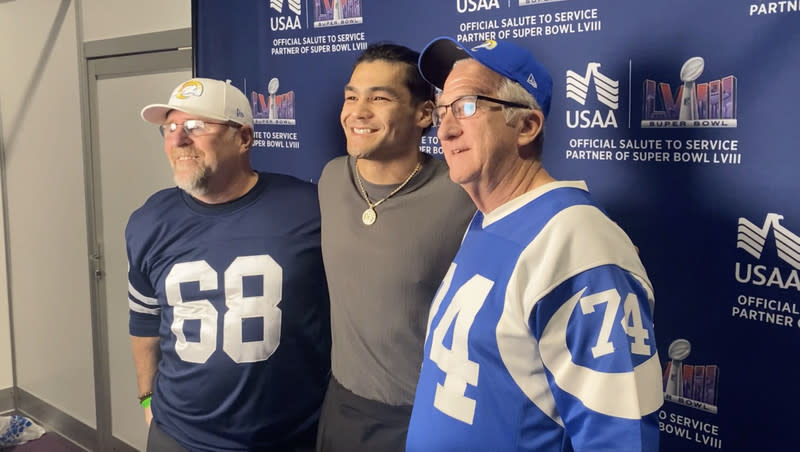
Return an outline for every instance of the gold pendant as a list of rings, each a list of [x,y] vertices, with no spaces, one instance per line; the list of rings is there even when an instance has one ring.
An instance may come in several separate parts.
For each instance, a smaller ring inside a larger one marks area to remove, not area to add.
[[[374,224],[376,220],[377,216],[375,211],[372,207],[368,207],[362,214],[362,222],[366,225],[368,226]]]

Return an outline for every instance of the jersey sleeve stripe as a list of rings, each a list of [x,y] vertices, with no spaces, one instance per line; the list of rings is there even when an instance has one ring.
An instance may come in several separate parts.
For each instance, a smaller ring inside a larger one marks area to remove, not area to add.
[[[142,294],[129,282],[128,287],[129,299],[136,299],[139,304],[145,306],[158,307],[158,302],[157,298],[153,297],[149,297]]]
[[[160,307],[156,306],[155,307],[148,305],[142,303],[134,298],[129,294],[128,301],[129,299],[129,309],[132,311],[145,314],[158,315],[160,312]]]
[[[545,375],[532,372],[530,360],[520,358],[539,355],[542,346],[527,327],[531,312],[538,301],[569,278],[589,269],[608,264],[616,265],[629,272],[640,282],[647,292],[651,309],[653,304],[653,290],[633,245],[627,235],[599,209],[591,205],[575,205],[566,208],[554,215],[520,255],[519,262],[510,278],[504,301],[504,308],[497,329],[497,342],[501,357],[517,385],[536,406],[556,422],[563,425]],[[654,363],[646,368],[660,372],[659,359],[655,356]],[[584,231],[587,224],[593,225],[592,234],[576,233],[576,229]],[[554,278],[542,279],[534,275],[551,274]],[[528,350],[527,354],[520,353],[521,349]],[[525,257],[531,255],[538,256],[534,259]],[[620,250],[631,250],[625,253]]]
[[[521,311],[522,306],[511,303],[507,297],[504,310],[500,318],[496,331],[498,349],[502,360],[515,383],[533,404],[560,426],[564,428],[564,423],[559,414],[543,368],[530,364],[536,361],[539,354],[538,342],[529,329]]]
[[[520,260],[526,265],[519,265],[510,279],[509,289],[519,286],[523,281],[528,283],[523,287],[519,287],[518,294],[524,302],[523,313],[527,319],[538,301],[569,278],[587,270],[605,265],[615,265],[630,273],[641,282],[652,302],[653,290],[644,268],[632,243],[625,233],[600,210],[592,205],[575,205],[562,210],[554,216],[523,252]],[[551,274],[555,277],[545,280],[530,275]],[[592,225],[593,233],[575,232],[581,230],[586,232],[586,224]],[[536,255],[538,259],[524,259],[525,255]]]
[[[643,287],[647,294],[648,304],[649,304],[650,312],[653,313],[654,311],[654,294],[652,286],[650,284],[649,280],[643,278],[635,274],[631,274],[639,283]]]
[[[657,352],[632,372],[616,373],[602,373],[573,363],[569,353],[564,353],[568,348],[566,341],[567,322],[585,290],[581,290],[560,307],[547,324],[539,344],[542,360],[547,368],[552,370],[555,381],[558,386],[579,399],[590,409],[606,415],[636,420],[657,410],[663,404],[663,397],[660,386],[661,382],[661,369]],[[603,388],[602,392],[596,389]]]

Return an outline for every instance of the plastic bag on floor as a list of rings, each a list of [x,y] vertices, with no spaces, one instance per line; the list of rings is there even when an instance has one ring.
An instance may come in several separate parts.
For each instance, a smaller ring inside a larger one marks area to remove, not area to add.
[[[42,436],[45,432],[43,428],[24,416],[13,415],[11,416],[0,416],[0,448],[10,446],[19,445],[38,438]]]

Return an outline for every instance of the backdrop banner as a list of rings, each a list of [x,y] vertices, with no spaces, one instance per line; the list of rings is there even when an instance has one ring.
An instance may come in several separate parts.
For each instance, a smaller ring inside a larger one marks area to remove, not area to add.
[[[800,367],[790,356],[800,349],[800,129],[798,74],[800,70],[800,0],[767,2],[718,0],[692,1],[487,0],[389,1],[359,0],[193,0],[196,75],[231,80],[251,99],[256,125],[252,162],[257,169],[290,174],[316,183],[326,161],[345,152],[339,117],[344,88],[357,55],[371,42],[391,41],[420,50],[433,36],[448,35],[472,46],[488,39],[509,39],[530,49],[550,71],[554,81],[552,108],[546,123],[544,164],[555,178],[586,180],[593,194],[638,246],[656,293],[656,338],[664,372],[665,403],[659,414],[663,451],[746,451],[797,450],[794,409],[800,401]],[[433,131],[420,142],[420,150],[440,157],[441,148]]]

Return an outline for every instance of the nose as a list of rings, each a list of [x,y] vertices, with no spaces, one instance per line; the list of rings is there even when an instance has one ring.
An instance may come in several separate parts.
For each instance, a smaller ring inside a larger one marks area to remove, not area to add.
[[[175,131],[170,133],[165,136],[165,143],[170,145],[173,147],[180,147],[185,145],[191,143],[191,139],[183,128],[184,127],[178,127]]]
[[[372,112],[366,99],[361,98],[354,102],[351,106],[351,112],[354,117],[359,118],[367,118],[372,116]]]
[[[440,116],[440,123],[437,130],[437,136],[440,141],[446,141],[457,137],[461,135],[462,131],[460,124],[452,113],[452,108],[447,108],[442,116]]]

